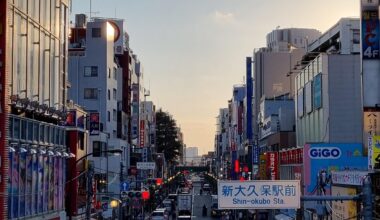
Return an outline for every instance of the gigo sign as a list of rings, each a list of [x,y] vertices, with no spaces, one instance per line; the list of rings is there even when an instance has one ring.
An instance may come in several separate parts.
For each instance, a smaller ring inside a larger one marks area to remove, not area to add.
[[[340,149],[336,147],[317,147],[309,149],[309,157],[313,159],[336,159],[340,158],[341,154],[342,154]]]

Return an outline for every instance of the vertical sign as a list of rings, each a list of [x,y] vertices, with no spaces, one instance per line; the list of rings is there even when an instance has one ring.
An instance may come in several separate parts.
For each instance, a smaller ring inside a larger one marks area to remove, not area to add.
[[[380,135],[380,124],[379,126],[380,120],[380,112],[370,111],[366,112],[365,110],[363,118],[364,122],[363,137],[363,142],[365,147],[364,150],[364,154],[370,153],[370,151],[371,145],[368,145],[368,141],[371,137],[376,135]],[[369,155],[367,156],[371,157],[373,156]]]
[[[278,166],[279,166],[278,161],[279,163],[278,156],[278,152],[267,152],[267,160],[266,158],[267,166],[266,165],[267,169],[268,178],[271,180],[275,180],[279,179]]]
[[[140,142],[139,145],[140,147],[144,147],[145,143],[145,122],[144,120],[140,120],[140,131],[139,138],[140,136],[139,141]]]
[[[7,66],[6,61],[6,40],[7,36],[6,29],[7,20],[8,12],[7,14],[8,6],[8,1],[0,1],[0,146],[2,146],[0,150],[1,165],[0,170],[2,174],[0,178],[0,192],[2,195],[6,195],[7,186],[6,175],[8,167],[8,150],[6,142],[6,130],[8,127],[8,120],[7,116],[8,110],[7,100],[8,94],[8,90],[5,86],[7,81],[6,78],[8,74],[6,67]],[[7,219],[7,196],[0,196],[0,219]]]
[[[380,136],[374,136],[370,139],[372,139],[372,150],[371,165],[372,169],[379,170],[380,170]]]
[[[361,22],[361,26],[362,34],[361,32],[362,40],[362,59],[379,59],[379,40],[380,30],[379,26],[378,9],[363,9],[362,7]]]
[[[100,131],[100,120],[99,113],[97,112],[92,112],[94,113],[90,113],[90,135],[99,135]]]

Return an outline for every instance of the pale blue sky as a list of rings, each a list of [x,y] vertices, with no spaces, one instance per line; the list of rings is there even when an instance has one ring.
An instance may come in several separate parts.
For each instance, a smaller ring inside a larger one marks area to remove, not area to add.
[[[172,114],[182,129],[186,145],[199,147],[199,153],[205,153],[214,148],[214,141],[216,118],[219,108],[227,107],[227,101],[231,98],[233,85],[242,83],[245,72],[245,56],[252,56],[253,49],[265,46],[265,36],[278,26],[282,28],[314,28],[324,32],[333,25],[342,17],[359,17],[359,0],[92,0],[92,11],[99,12],[94,16],[103,17],[115,17],[125,19],[130,37],[130,46],[143,64],[145,72],[145,85],[150,84],[151,96],[147,98],[151,100],[159,107]],[[73,0],[72,14],[90,12],[90,0]]]

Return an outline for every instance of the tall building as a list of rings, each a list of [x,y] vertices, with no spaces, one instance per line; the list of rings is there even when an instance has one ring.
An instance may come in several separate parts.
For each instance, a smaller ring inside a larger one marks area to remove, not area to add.
[[[128,142],[128,122],[129,118],[128,114],[130,102],[128,99],[130,91],[129,61],[130,57],[129,51],[126,50],[124,30],[123,27],[124,21],[120,19],[115,19],[97,18],[87,21],[85,15],[76,15],[76,21],[75,26],[71,30],[69,54],[69,79],[71,86],[68,92],[69,98],[82,107],[91,115],[93,113],[98,113],[100,124],[99,130],[90,130],[89,143],[89,152],[94,154],[87,159],[92,161],[95,168],[95,180],[97,183],[105,181],[104,185],[107,192],[116,193],[120,193],[120,182],[126,179],[126,175],[130,162],[130,145]],[[105,151],[114,149],[120,149],[123,153],[119,156],[110,157]]]
[[[0,89],[0,124],[1,166],[0,193],[4,196],[0,196],[0,219],[40,218],[51,219],[64,219],[65,215],[64,197],[66,168],[66,134],[65,129],[62,125],[66,117],[65,113],[67,81],[67,45],[69,0],[23,1],[1,0],[0,5]]]
[[[187,147],[186,150],[186,155],[185,159],[186,163],[191,163],[189,164],[194,163],[192,164],[198,163],[198,160],[200,163],[200,159],[198,155],[198,147]]]

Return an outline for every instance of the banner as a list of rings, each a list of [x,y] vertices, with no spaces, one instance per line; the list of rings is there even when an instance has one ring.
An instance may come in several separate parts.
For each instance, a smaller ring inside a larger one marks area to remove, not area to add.
[[[100,117],[99,112],[94,112],[90,113],[90,127],[89,132],[90,130],[90,135],[99,135],[100,133]]]
[[[362,59],[379,59],[379,40],[380,30],[379,25],[378,10],[363,10],[362,13],[361,24],[362,22]]]
[[[373,136],[372,139],[372,151],[371,164],[374,170],[380,170],[380,136]]]
[[[144,147],[145,145],[145,122],[144,120],[140,120],[140,129],[139,138],[140,136],[139,141],[139,145],[140,147]]]

